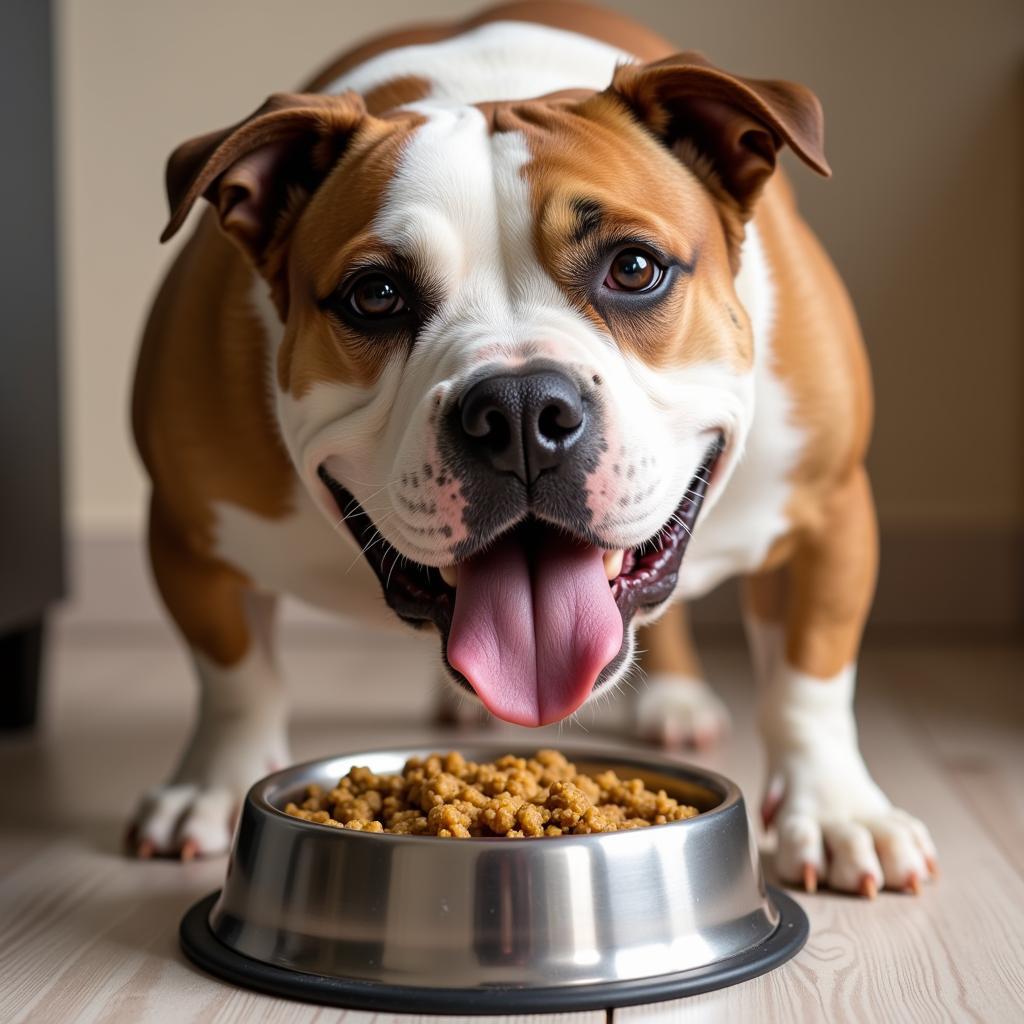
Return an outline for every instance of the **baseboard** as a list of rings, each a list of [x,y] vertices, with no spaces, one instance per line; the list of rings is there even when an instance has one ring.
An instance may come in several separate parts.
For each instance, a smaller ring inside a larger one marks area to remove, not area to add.
[[[937,639],[947,631],[1018,635],[1024,626],[1024,529],[912,531],[883,529],[881,573],[869,627],[883,633],[934,631]],[[60,615],[62,628],[123,627],[164,627],[165,616],[154,590],[141,540],[133,535],[78,535],[70,545],[70,597]],[[732,580],[696,604],[692,615],[699,629],[732,631],[739,624],[737,587]],[[285,624],[307,628],[337,628],[336,620],[296,601],[285,604]]]

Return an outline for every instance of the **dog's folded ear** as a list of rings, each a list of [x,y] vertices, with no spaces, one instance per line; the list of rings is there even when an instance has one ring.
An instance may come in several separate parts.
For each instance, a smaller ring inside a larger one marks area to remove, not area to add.
[[[608,93],[619,98],[647,128],[670,147],[687,139],[710,160],[721,182],[737,202],[741,213],[748,217],[759,192],[775,169],[778,150],[786,143],[807,164],[825,177],[831,174],[823,149],[824,126],[821,104],[808,88],[791,82],[742,78],[720,70],[698,52],[684,52],[654,63],[621,65],[616,71]]]
[[[355,92],[338,95],[302,94],[274,94],[248,118],[229,128],[204,135],[183,143],[170,156],[166,170],[166,185],[171,217],[160,239],[165,242],[178,231],[195,202],[203,195],[216,208],[223,230],[246,252],[257,266],[292,195],[313,192],[339,158],[352,134],[368,118],[362,99]]]

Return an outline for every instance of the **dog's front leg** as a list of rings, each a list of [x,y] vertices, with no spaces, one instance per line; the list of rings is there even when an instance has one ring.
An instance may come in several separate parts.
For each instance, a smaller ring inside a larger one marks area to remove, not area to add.
[[[859,750],[853,707],[857,651],[874,588],[877,559],[877,540],[873,506],[866,474],[860,468],[828,501],[822,522],[813,535],[801,538],[790,562],[782,571],[748,579],[746,612],[759,684],[759,719],[768,754],[768,781],[762,811],[766,824],[775,823],[778,839],[776,867],[783,880],[814,889],[820,877],[832,888],[872,896],[881,886],[914,890],[936,870],[935,848],[924,824],[893,806],[870,775]]]
[[[681,601],[669,607],[657,621],[643,628],[638,637],[639,661],[644,674],[639,683],[640,690],[636,702],[637,731],[644,740],[670,750],[689,746],[703,748],[713,745],[729,727],[729,714],[724,704],[707,684],[689,625],[686,605]]]
[[[129,832],[131,845],[141,857],[156,854],[190,857],[227,851],[236,815],[245,792],[254,781],[289,761],[286,731],[286,702],[274,656],[272,638],[275,598],[251,590],[241,576],[221,563],[195,555],[166,532],[155,519],[151,527],[151,552],[154,572],[164,600],[190,646],[200,689],[195,725],[177,767],[166,784],[151,789],[142,797]]]

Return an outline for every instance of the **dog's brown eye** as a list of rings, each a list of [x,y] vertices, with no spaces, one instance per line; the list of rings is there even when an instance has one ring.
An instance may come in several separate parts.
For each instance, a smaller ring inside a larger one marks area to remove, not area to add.
[[[352,309],[358,316],[375,319],[394,315],[405,310],[405,300],[395,283],[384,274],[374,273],[360,278],[354,285],[349,294],[349,303]]]
[[[636,248],[624,250],[616,255],[612,261],[604,283],[606,287],[615,290],[636,292],[650,290],[658,284],[663,274],[663,270],[650,254]]]

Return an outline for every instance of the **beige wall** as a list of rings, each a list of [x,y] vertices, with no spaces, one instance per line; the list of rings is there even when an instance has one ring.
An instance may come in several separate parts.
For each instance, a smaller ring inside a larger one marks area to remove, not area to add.
[[[1001,529],[1024,521],[1024,304],[1024,4],[1017,0],[863,0],[859,3],[741,0],[666,2],[618,2],[686,48],[700,48],[724,67],[748,74],[794,78],[813,86],[825,104],[833,181],[820,183],[798,169],[794,174],[805,210],[845,275],[864,322],[874,364],[879,408],[872,464],[883,524],[894,529]],[[409,19],[474,10],[479,4],[457,0],[380,0],[372,4],[330,0],[180,0],[172,4],[133,0],[62,0],[59,15],[63,236],[71,524],[88,533],[135,530],[141,522],[145,488],[127,434],[127,402],[136,340],[149,297],[171,253],[156,244],[165,213],[161,185],[164,158],[178,140],[239,119],[273,90],[292,87],[332,52],[376,28]]]

